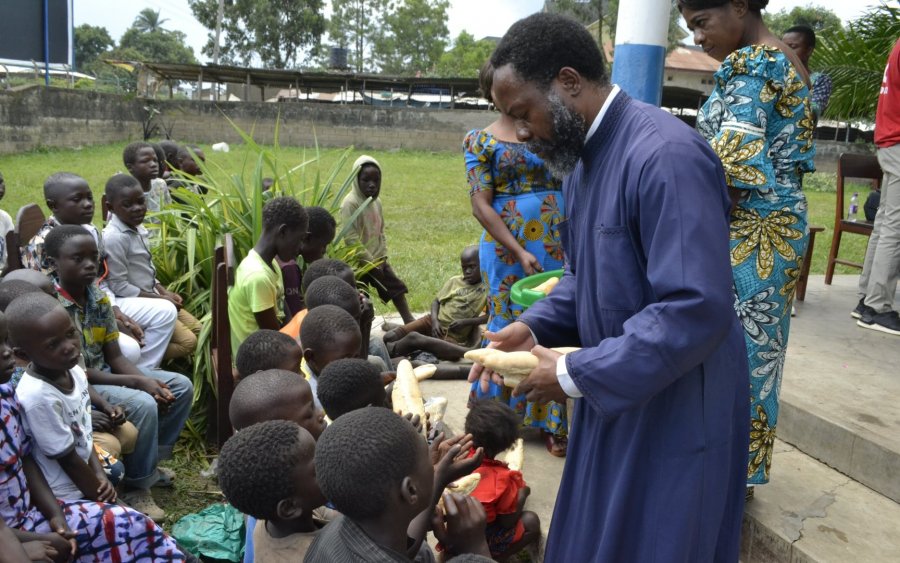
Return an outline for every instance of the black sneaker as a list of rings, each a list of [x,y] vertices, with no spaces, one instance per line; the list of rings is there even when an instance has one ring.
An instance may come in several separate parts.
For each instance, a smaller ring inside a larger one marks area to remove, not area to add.
[[[857,321],[857,325],[864,328],[880,331],[889,334],[900,336],[900,315],[895,311],[887,311],[889,312],[874,314],[868,314],[864,315]]]
[[[862,297],[856,307],[850,314],[851,318],[860,319],[867,314],[871,316],[876,314],[873,308],[865,305],[865,297]]]

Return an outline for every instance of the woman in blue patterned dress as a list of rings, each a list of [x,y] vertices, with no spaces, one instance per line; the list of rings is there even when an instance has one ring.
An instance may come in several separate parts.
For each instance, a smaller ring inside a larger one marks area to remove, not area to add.
[[[517,142],[513,122],[502,116],[483,130],[471,130],[465,138],[463,144],[473,214],[484,228],[479,252],[482,277],[488,289],[488,331],[496,332],[513,322],[522,312],[522,307],[510,301],[510,288],[517,280],[537,272],[562,268],[563,256],[558,227],[563,218],[564,205],[560,182],[552,176],[540,158],[525,149],[525,145]],[[566,453],[568,426],[565,404],[554,403],[542,404],[526,403],[523,397],[510,397],[511,388],[491,383],[488,392],[483,392],[477,380],[472,386],[470,401],[486,397],[496,398],[506,402],[524,417],[524,424],[544,430],[548,452],[562,458]],[[493,69],[487,63],[480,74],[482,92],[489,101]]]
[[[679,0],[679,7],[697,44],[722,63],[715,75],[715,89],[698,115],[697,127],[722,160],[733,205],[731,220],[731,257],[736,293],[735,309],[744,327],[750,368],[751,422],[747,477],[749,498],[752,494],[752,485],[768,483],[778,414],[778,400],[789,332],[793,297],[807,243],[807,203],[801,189],[803,174],[814,171],[813,117],[809,98],[808,75],[796,55],[764,26],[760,11],[769,0]]]
[[[148,517],[128,507],[92,501],[63,501],[56,499],[36,462],[31,457],[31,443],[24,431],[21,409],[9,380],[15,367],[11,350],[7,342],[7,322],[0,312],[0,517],[22,543],[35,542],[32,546],[47,552],[50,548],[59,555],[59,551],[75,549],[72,555],[75,562],[114,562],[139,561],[151,563],[159,562],[184,561],[185,557],[172,539]]]

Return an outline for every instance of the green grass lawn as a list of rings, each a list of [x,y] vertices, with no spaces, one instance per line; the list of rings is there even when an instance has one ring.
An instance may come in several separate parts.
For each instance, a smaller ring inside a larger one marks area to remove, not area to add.
[[[425,311],[446,278],[459,272],[458,256],[463,247],[478,241],[481,229],[471,214],[462,155],[458,153],[439,153],[400,151],[370,151],[371,155],[381,162],[383,173],[382,194],[391,263],[410,288],[409,302],[413,310]],[[21,205],[37,202],[43,206],[42,186],[46,176],[59,171],[70,171],[85,177],[93,189],[98,203],[106,179],[123,169],[121,152],[123,144],[71,150],[64,150],[0,156],[0,170],[6,178],[7,192],[0,206],[14,216]],[[169,465],[178,471],[179,477],[175,490],[157,492],[157,499],[170,515],[165,524],[169,527],[182,515],[195,511],[218,499],[215,485],[198,474],[206,465],[206,452],[180,448]],[[833,174],[817,174],[807,179],[810,224],[826,226],[827,230],[819,235],[811,268],[812,273],[823,273],[831,238],[835,200]],[[208,146],[202,146],[208,159],[232,173],[240,173],[248,151],[240,146],[234,146],[229,154],[212,152]],[[861,261],[865,251],[866,238],[852,235],[844,238],[842,256]],[[309,158],[313,151],[296,148],[281,148],[278,155],[282,163],[301,162]],[[324,176],[330,170],[343,151],[322,150],[319,168]],[[859,186],[850,186],[847,192],[859,191],[862,202],[869,191]],[[392,307],[378,304],[379,313],[393,311]],[[838,273],[857,273],[857,270],[838,267]],[[361,152],[356,150],[348,162],[352,163]],[[350,172],[348,163],[340,178]],[[100,221],[98,212],[94,220]]]

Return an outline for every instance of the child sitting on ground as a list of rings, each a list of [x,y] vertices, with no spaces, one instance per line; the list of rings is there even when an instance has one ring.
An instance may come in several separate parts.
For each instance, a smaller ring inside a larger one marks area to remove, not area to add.
[[[291,197],[277,197],[268,201],[262,209],[262,230],[259,240],[237,267],[234,286],[228,293],[228,313],[230,321],[232,350],[237,350],[242,342],[251,334],[260,329],[278,330],[282,327],[284,290],[280,269],[274,260],[276,256],[283,261],[288,261],[296,257],[307,234],[308,218],[301,204]]]
[[[75,561],[131,561],[136,554],[141,554],[142,560],[154,562],[183,561],[184,557],[175,544],[156,524],[131,508],[91,501],[57,500],[32,455],[34,442],[26,438],[20,404],[8,382],[14,365],[8,341],[9,334],[6,317],[0,312],[0,418],[3,422],[3,431],[0,435],[0,516],[21,543],[35,542],[28,551],[34,560]],[[26,324],[34,323],[35,311],[26,310]],[[52,299],[37,293],[45,304],[54,303]]]
[[[92,223],[95,208],[93,194],[86,180],[72,173],[62,172],[49,176],[43,186],[45,202],[51,214],[21,252],[23,267],[48,275],[52,273],[44,248],[44,240],[51,229],[59,225],[79,225],[93,236],[100,253],[99,287],[110,297],[120,333],[120,347],[125,355],[134,362],[140,362],[143,355],[151,360],[161,340],[163,348],[171,334],[169,323],[174,321],[174,310],[170,319],[162,315],[152,315],[143,308],[134,305],[125,312],[115,302],[112,291],[106,285],[106,260],[103,241],[99,231]],[[143,327],[148,330],[145,336]]]
[[[338,360],[330,363],[321,373],[318,382],[318,397],[327,416],[333,421],[349,412],[369,406],[386,406],[387,397],[381,374],[378,368],[371,363],[361,359],[351,358]]]
[[[197,348],[197,337],[202,327],[201,323],[183,308],[183,297],[170,291],[157,280],[148,240],[149,234],[143,223],[147,211],[146,198],[139,183],[132,177],[122,174],[111,177],[105,188],[107,201],[112,213],[109,223],[104,229],[109,273],[107,284],[118,299],[124,302],[134,298],[154,299],[169,301],[177,310],[177,320],[163,359],[175,359],[190,356]]]
[[[311,544],[326,523],[314,518],[313,511],[325,504],[326,500],[316,482],[315,461],[316,440],[308,431],[292,422],[281,419],[258,423],[243,429],[225,443],[220,453],[218,471],[218,482],[228,502],[243,513],[258,519],[253,531],[253,559],[260,563],[293,563],[302,560]]]
[[[506,463],[494,458],[511,447],[518,437],[519,420],[511,408],[497,401],[483,400],[474,403],[468,412],[465,423],[465,432],[472,435],[474,445],[484,449],[484,457],[479,468],[474,471],[481,475],[481,480],[471,495],[482,503],[487,515],[486,537],[493,558],[502,561],[540,540],[540,518],[533,512],[522,510],[530,491],[522,477],[521,472],[509,469]]]
[[[184,174],[195,177],[202,176],[203,172],[197,162],[198,161],[205,163],[206,159],[204,152],[196,145],[190,146],[179,146],[176,155],[176,170]],[[179,203],[186,203],[183,199],[178,197],[177,188],[183,188],[194,193],[202,195],[208,193],[208,189],[204,184],[196,183],[185,177],[172,175],[168,180],[167,184],[172,200]]]
[[[89,389],[85,373],[79,365],[81,345],[79,335],[67,313],[54,297],[35,292],[15,299],[7,309],[12,340],[17,356],[31,362],[16,387],[16,397],[21,405],[26,432],[35,444],[35,457],[55,497],[66,500],[85,499],[112,503],[116,502],[116,493],[94,452],[90,408],[91,402],[115,420],[124,419],[123,409],[111,405]]]
[[[323,305],[309,311],[303,321],[301,346],[303,350],[303,359],[300,370],[309,382],[317,408],[322,408],[317,395],[317,377],[327,365],[336,360],[348,358],[358,358],[360,353],[360,333],[358,324],[348,312],[334,305]]]
[[[407,287],[394,271],[388,261],[381,200],[380,195],[382,175],[380,166],[376,160],[366,154],[358,158],[354,164],[354,170],[358,170],[353,182],[353,189],[344,199],[341,206],[341,218],[346,230],[345,240],[349,243],[361,243],[363,247],[361,258],[366,262],[379,264],[364,275],[362,280],[375,288],[383,303],[393,302],[404,323],[411,323],[414,319],[406,299]],[[362,212],[353,220],[353,216],[369,197],[371,200]]]
[[[480,271],[478,246],[469,246],[464,249],[460,257],[462,274],[451,277],[444,285],[433,302],[431,308],[431,313],[420,318],[413,322],[388,332],[383,337],[389,349],[415,349],[414,334],[421,334],[454,344],[467,350],[480,342],[480,335],[476,328],[487,321],[487,316],[483,314],[487,304],[486,294]],[[446,358],[433,352],[441,359],[458,360],[459,356]],[[396,355],[407,355],[402,352]]]
[[[133,507],[159,521],[165,514],[156,504],[150,492],[151,486],[172,486],[175,473],[157,467],[157,460],[170,458],[174,446],[190,412],[194,387],[189,379],[179,374],[160,370],[140,369],[121,355],[116,338],[116,327],[107,297],[94,286],[97,249],[92,237],[76,226],[57,226],[48,235],[45,248],[57,272],[59,301],[79,328],[83,358],[88,379],[101,395],[112,403],[122,405],[128,419],[139,429],[138,439],[134,452],[125,458],[125,500]]]
[[[322,207],[313,206],[305,208],[308,216],[308,234],[301,247],[300,256],[303,260],[303,264],[307,267],[312,263],[323,258],[328,246],[336,236],[336,222],[330,212]],[[302,270],[296,259],[286,262],[279,261],[285,290],[285,306],[287,318],[291,318],[305,308],[302,291],[301,293],[302,275]]]
[[[298,341],[280,332],[266,329],[262,329],[251,334],[239,347],[235,356],[235,367],[239,381],[256,372],[272,369],[280,369],[300,374],[300,364],[302,360],[303,353]]]
[[[316,478],[323,493],[341,514],[321,530],[307,552],[305,561],[311,563],[342,561],[434,561],[434,557],[424,538],[424,528],[416,529],[425,514],[430,518],[435,536],[454,553],[476,553],[487,556],[489,552],[484,538],[484,514],[480,504],[470,497],[449,494],[444,496],[446,518],[433,510],[441,491],[448,483],[471,470],[471,461],[450,463],[459,451],[459,444],[453,446],[435,467],[425,440],[407,420],[384,408],[368,407],[344,414],[326,429],[317,443],[315,458]]]

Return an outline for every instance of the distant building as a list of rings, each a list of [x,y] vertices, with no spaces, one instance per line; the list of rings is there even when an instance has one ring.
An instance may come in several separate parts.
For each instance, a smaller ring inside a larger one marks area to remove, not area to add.
[[[667,54],[665,61],[665,71],[663,81],[663,87],[674,87],[694,90],[707,96],[712,92],[714,84],[713,75],[719,67],[720,63],[705,53],[699,46],[679,46]]]

